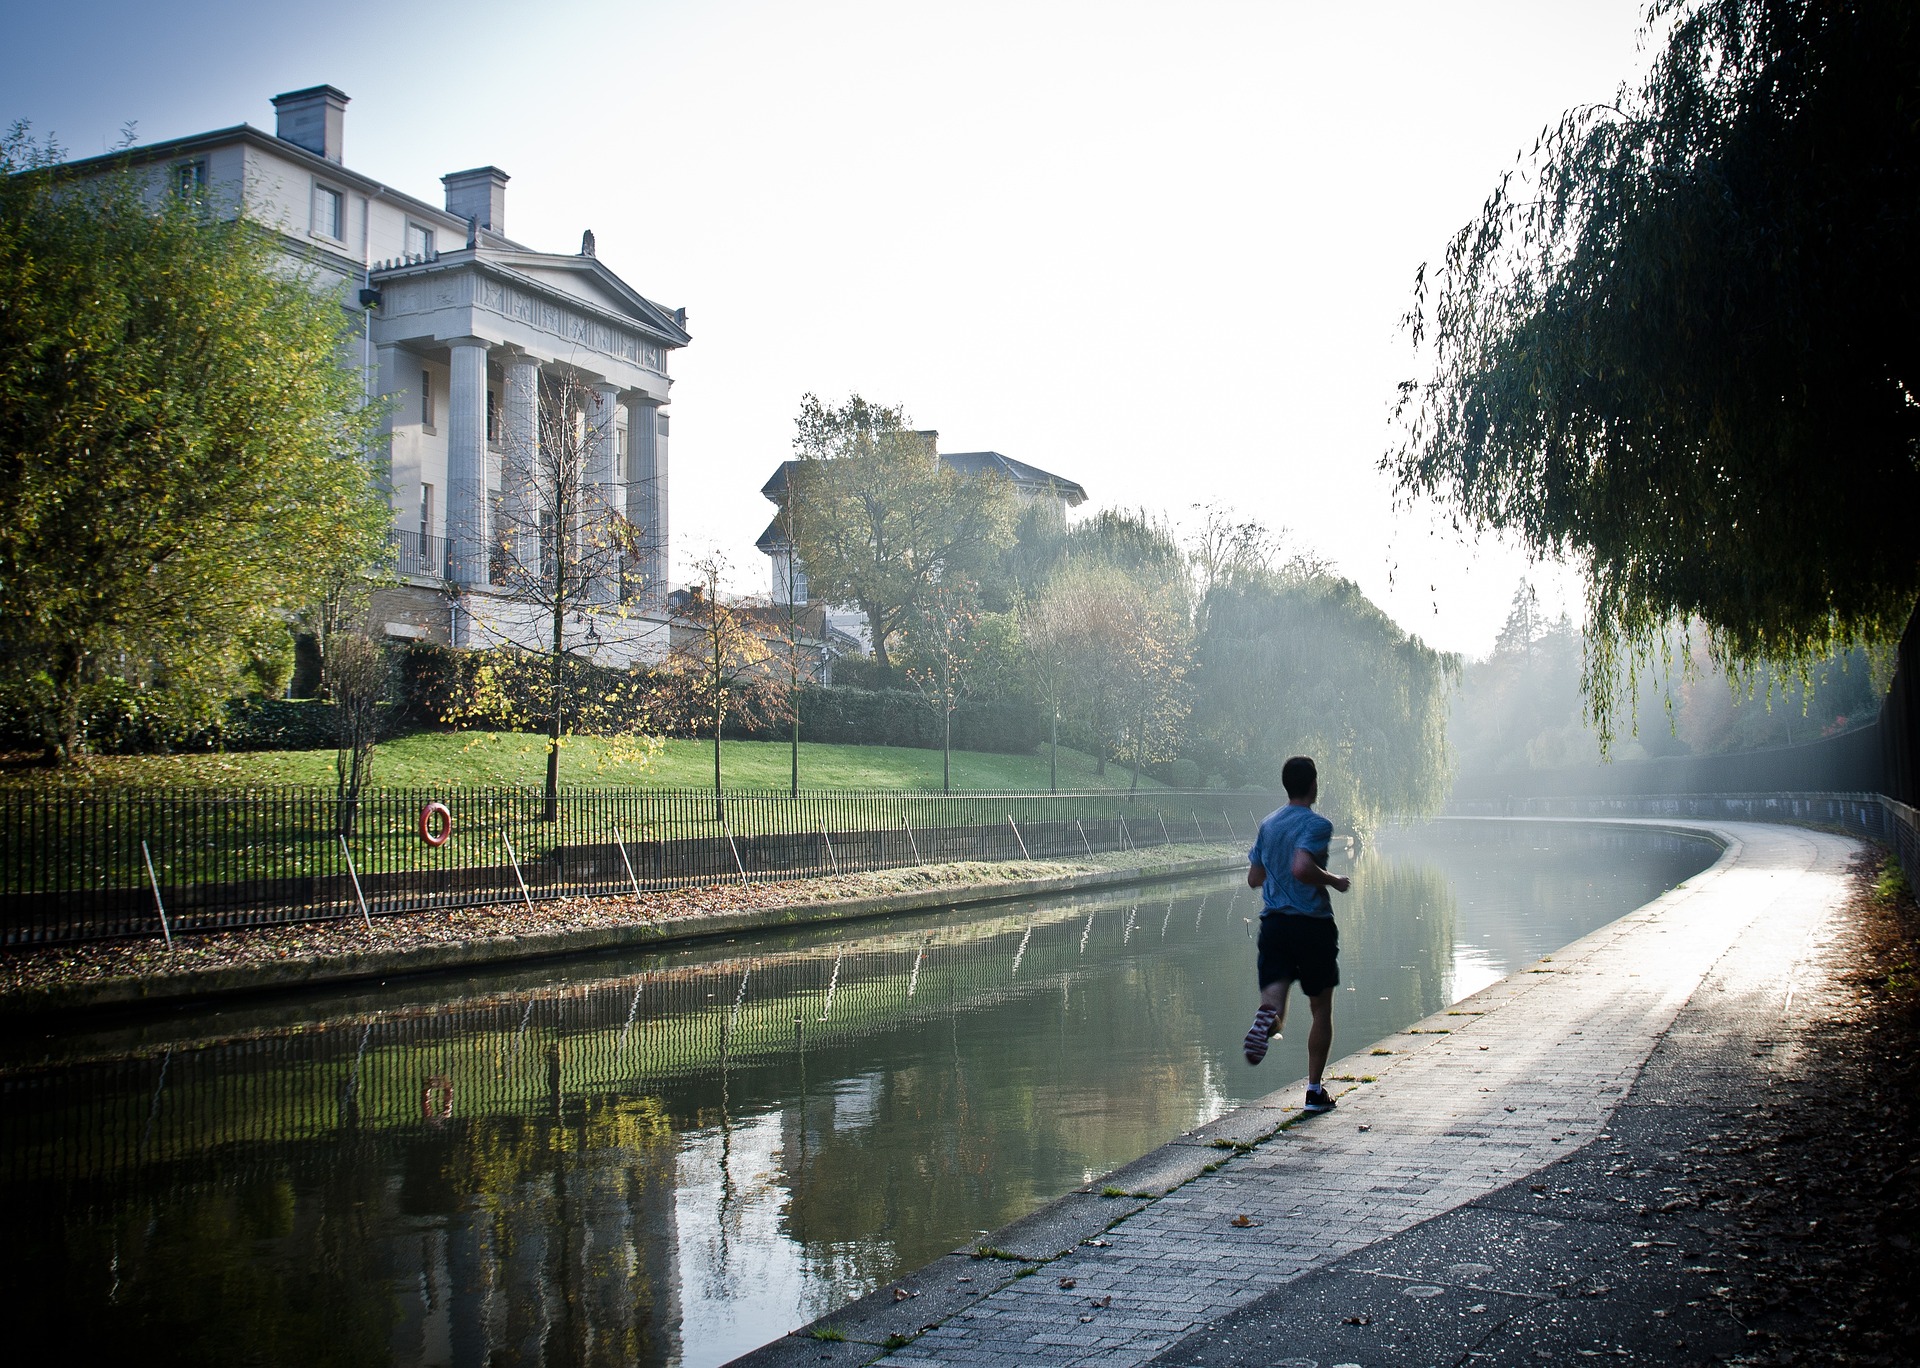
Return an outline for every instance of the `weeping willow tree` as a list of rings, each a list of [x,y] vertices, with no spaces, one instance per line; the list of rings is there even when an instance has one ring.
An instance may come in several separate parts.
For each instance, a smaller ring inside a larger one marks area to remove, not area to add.
[[[1873,0],[1654,0],[1647,33],[1659,45],[1644,81],[1609,103],[1569,111],[1451,241],[1435,273],[1422,266],[1408,320],[1422,374],[1401,387],[1398,442],[1382,461],[1407,500],[1436,497],[1463,531],[1505,531],[1542,556],[1568,557],[1585,568],[1589,637],[1582,682],[1597,729],[1610,737],[1633,669],[1665,655],[1681,622],[1703,627],[1714,662],[1737,674],[1783,665],[1800,675],[1838,649],[1895,643],[1920,590],[1920,542],[1911,525],[1920,500],[1920,343],[1914,331],[1920,239],[1919,11]]]

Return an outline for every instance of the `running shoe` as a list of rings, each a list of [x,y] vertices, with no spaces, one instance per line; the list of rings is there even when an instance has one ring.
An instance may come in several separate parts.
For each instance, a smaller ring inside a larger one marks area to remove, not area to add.
[[[1302,1111],[1309,1113],[1319,1113],[1333,1110],[1336,1104],[1329,1092],[1322,1086],[1308,1086]]]
[[[1246,1060],[1251,1065],[1259,1065],[1268,1051],[1271,1040],[1277,1038],[1274,1034],[1279,1015],[1273,1007],[1263,1005],[1255,1013],[1252,1024],[1245,1038],[1243,1047]]]

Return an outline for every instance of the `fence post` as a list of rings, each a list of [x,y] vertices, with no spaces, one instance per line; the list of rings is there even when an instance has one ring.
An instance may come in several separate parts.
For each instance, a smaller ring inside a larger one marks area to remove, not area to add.
[[[1170,846],[1171,844],[1170,836],[1162,813],[1156,812],[1157,819],[1162,828],[1163,834],[1163,844]]]
[[[902,819],[903,827],[909,836],[911,847],[913,851],[916,866],[924,867],[924,863],[920,855],[914,833],[909,820],[903,814]]]
[[[823,818],[821,828],[822,839],[828,854],[833,873],[837,876],[838,872],[837,861]]]
[[[845,952],[843,948],[836,957],[822,1011],[818,1020],[825,1023],[828,1019],[837,989],[837,984]]]
[[[337,833],[337,835],[347,866],[366,929],[371,936],[372,931],[367,902],[357,877],[357,872],[344,833]]]
[[[1227,826],[1230,839],[1237,842],[1238,838],[1225,806],[1223,804],[1222,813],[1223,821]]]
[[[722,818],[723,829],[735,860],[736,866],[743,884],[748,883],[749,879],[730,828],[730,824],[724,814]]]
[[[1206,839],[1203,826],[1200,821],[1197,815],[1197,809],[1190,809],[1196,828],[1196,832],[1199,840],[1204,843]]]
[[[524,879],[519,862],[506,832],[502,831],[502,839],[508,854],[524,899],[530,912],[534,911],[529,891]]]
[[[1087,838],[1082,821],[1076,818],[1076,827],[1081,835],[1090,860],[1094,857],[1094,853],[1091,847],[1090,840]]]
[[[624,841],[623,836],[617,824],[609,824],[614,835],[636,899],[642,896],[637,881]]]
[[[147,842],[144,838],[141,843],[143,855],[153,892],[162,927],[166,946],[171,949],[172,937],[159,886]]]
[[[1013,816],[1010,813],[1008,819],[1021,849],[1023,856],[1028,862],[1032,862],[1032,858],[1025,845]]]

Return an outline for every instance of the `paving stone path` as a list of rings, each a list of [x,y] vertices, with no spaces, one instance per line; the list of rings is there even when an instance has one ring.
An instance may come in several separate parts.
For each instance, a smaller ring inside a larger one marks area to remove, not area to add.
[[[1508,1357],[1476,1346],[1508,1333],[1515,1354],[1532,1353],[1513,1330],[1568,1287],[1544,1280],[1571,1256],[1539,1227],[1556,1187],[1528,1179],[1552,1165],[1581,1165],[1588,1214],[1641,1215],[1660,1186],[1623,1178],[1612,1123],[1658,1049],[1687,1054],[1710,1084],[1715,1061],[1791,1044],[1783,1029],[1796,994],[1814,990],[1811,940],[1846,897],[1852,839],[1784,825],[1730,823],[1705,826],[1728,844],[1720,861],[1676,890],[1413,1027],[1332,1064],[1337,1111],[1303,1117],[1298,1082],[1187,1135],[987,1241],[1019,1264],[954,1254],[821,1321],[841,1342],[799,1332],[742,1360],[755,1364],[872,1362],[986,1368],[1020,1365],[1315,1364],[1473,1361]],[[1396,1294],[1376,1333],[1333,1332],[1324,1347],[1298,1331],[1302,1305],[1360,1296],[1353,1277]],[[1402,1322],[1425,1300],[1455,1316],[1439,1340]]]

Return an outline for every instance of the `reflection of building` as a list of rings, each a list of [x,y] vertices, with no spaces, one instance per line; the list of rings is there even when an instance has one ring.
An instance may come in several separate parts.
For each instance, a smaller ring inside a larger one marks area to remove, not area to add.
[[[1005,480],[1024,502],[1051,501],[1061,514],[1087,501],[1086,491],[1080,484],[993,451],[937,453],[938,431],[919,432],[938,461],[965,478],[991,477]],[[779,510],[755,544],[770,560],[772,600],[777,603],[813,603],[804,566],[798,561],[788,529],[787,506],[789,473],[800,463],[792,460],[782,462],[760,491]],[[830,623],[834,628],[867,644],[869,636],[863,614],[835,608],[828,610]]]
[[[285,255],[358,316],[358,362],[367,369],[369,396],[391,403],[385,468],[393,506],[395,561],[403,585],[380,593],[375,611],[390,635],[483,645],[528,634],[533,616],[497,585],[498,508],[523,489],[544,416],[562,387],[587,397],[593,440],[588,473],[602,503],[637,524],[636,548],[597,599],[627,600],[640,618],[609,615],[594,635],[614,661],[656,652],[647,640],[660,626],[644,620],[665,596],[668,555],[667,446],[668,354],[689,341],[684,310],[667,310],[637,293],[596,258],[591,232],[574,255],[534,251],[505,236],[506,172],[487,166],[443,176],[444,203],[430,204],[345,167],[342,157],[345,93],[321,86],[276,96],[276,135],[244,125],[137,148],[132,162],[157,169],[171,190],[205,196],[219,213],[241,213],[278,230]]]

